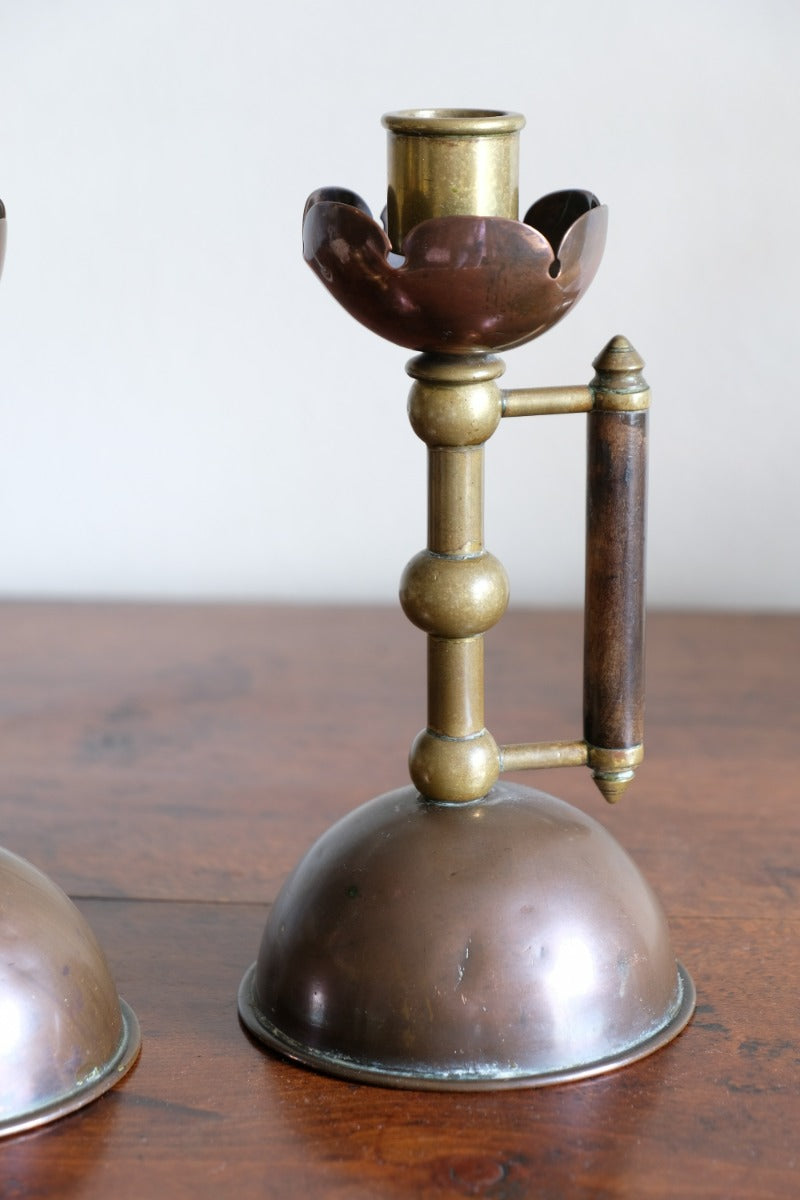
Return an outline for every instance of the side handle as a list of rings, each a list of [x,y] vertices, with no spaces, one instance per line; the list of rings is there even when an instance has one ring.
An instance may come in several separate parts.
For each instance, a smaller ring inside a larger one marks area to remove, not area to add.
[[[588,763],[598,787],[609,802],[615,801],[629,783],[643,756],[644,688],[644,609],[647,413],[651,394],[641,373],[644,363],[626,339],[616,336],[593,362],[597,373],[590,386],[595,400],[588,417],[586,567],[584,646],[584,733]]]

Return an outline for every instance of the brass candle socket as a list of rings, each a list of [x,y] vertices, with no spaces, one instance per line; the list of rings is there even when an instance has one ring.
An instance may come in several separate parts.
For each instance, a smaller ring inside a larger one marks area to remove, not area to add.
[[[519,205],[518,167],[519,163],[519,133],[525,122],[521,114],[480,110],[438,109],[390,113],[383,116],[383,124],[388,131],[388,190],[386,216],[387,232],[394,249],[400,253],[405,235],[423,221],[432,218],[457,215],[499,217],[517,221]]]
[[[597,822],[549,795],[500,780],[502,772],[587,764],[606,799],[616,800],[642,759],[644,503],[647,389],[639,356],[624,338],[614,338],[595,360],[595,377],[584,387],[502,390],[503,363],[491,353],[536,337],[560,319],[584,292],[601,261],[607,212],[588,191],[559,192],[538,201],[517,221],[517,139],[523,120],[515,114],[461,110],[423,110],[384,117],[389,134],[388,238],[356,193],[326,188],[310,196],[304,217],[304,253],[309,265],[350,314],[383,337],[422,352],[411,363],[410,424],[429,449],[428,545],[406,566],[399,595],[406,615],[428,636],[428,720],[409,752],[412,785],[370,801],[328,831],[297,866],[272,907],[256,961],[241,981],[239,1014],[255,1037],[292,1058],[343,1076],[406,1087],[469,1088],[532,1086],[580,1078],[624,1065],[662,1046],[684,1028],[695,1006],[692,980],[673,958],[664,912],[635,865]],[[503,615],[508,597],[507,575],[483,542],[483,456],[485,443],[505,416],[584,412],[588,421],[584,737],[557,742],[500,746],[484,723],[484,635]]]

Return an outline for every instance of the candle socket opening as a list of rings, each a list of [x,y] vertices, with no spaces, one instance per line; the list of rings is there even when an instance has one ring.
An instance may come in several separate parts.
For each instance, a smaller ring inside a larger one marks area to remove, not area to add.
[[[519,133],[525,122],[521,114],[496,110],[446,108],[409,110],[385,114],[381,120],[388,133],[388,154],[387,231],[394,250],[400,253],[405,235],[422,221],[435,217],[462,215],[497,217],[517,220],[519,208]]]

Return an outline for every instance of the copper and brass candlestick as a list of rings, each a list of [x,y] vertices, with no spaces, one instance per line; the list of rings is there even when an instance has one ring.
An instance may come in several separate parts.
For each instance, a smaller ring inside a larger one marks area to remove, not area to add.
[[[595,375],[587,386],[502,390],[503,362],[495,355],[547,331],[580,298],[596,272],[605,243],[606,210],[590,192],[568,191],[547,196],[517,219],[519,114],[456,109],[388,114],[389,182],[385,232],[359,197],[343,189],[323,189],[309,197],[303,221],[304,254],[310,266],[344,307],[371,330],[419,353],[408,363],[410,424],[429,449],[428,544],[405,568],[399,593],[403,610],[428,637],[428,716],[408,758],[412,784],[359,807],[320,838],[290,876],[272,908],[258,956],[239,989],[241,1018],[255,1037],[293,1058],[341,1076],[408,1087],[465,1088],[531,1086],[585,1077],[631,1062],[665,1044],[685,1026],[695,1006],[692,982],[673,957],[664,912],[630,858],[596,821],[552,796],[500,780],[504,772],[586,764],[607,800],[617,799],[642,759],[645,463],[648,392],[638,354],[623,337],[613,338],[594,361]],[[551,413],[588,413],[587,539],[583,739],[500,746],[484,723],[484,634],[502,617],[509,596],[505,569],[483,546],[483,446],[504,418]]]

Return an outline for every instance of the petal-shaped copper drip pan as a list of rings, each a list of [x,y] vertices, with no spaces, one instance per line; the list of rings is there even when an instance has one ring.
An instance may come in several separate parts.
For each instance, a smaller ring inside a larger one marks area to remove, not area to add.
[[[312,193],[306,204],[303,223],[304,257],[313,271],[350,315],[381,336],[410,349],[453,354],[503,350],[535,338],[561,320],[587,290],[599,266],[605,244],[608,211],[589,191],[560,192],[543,198],[530,208],[525,222],[493,217],[460,215],[440,216],[418,223],[403,239],[401,264],[393,263],[389,239],[360,196],[343,188],[323,188]],[[525,223],[542,217],[543,231]]]
[[[83,916],[60,888],[27,861],[0,848],[0,1137],[36,1127],[82,1107],[113,1086],[132,1066],[140,1049],[140,1027],[132,1010],[118,997],[103,952]]]
[[[504,1088],[550,1084],[602,1073],[647,1055],[678,1035],[694,1010],[694,986],[673,957],[666,921],[656,897],[628,855],[599,823],[562,801],[528,788],[501,782],[485,799],[467,804],[431,803],[410,786],[375,799],[341,820],[314,845],[285,884],[269,916],[257,961],[244,976],[238,1000],[242,1020],[256,1038],[290,1057],[336,1075],[404,1087],[440,1089]]]

